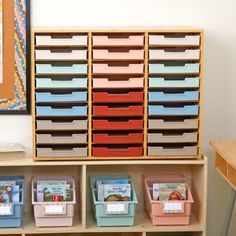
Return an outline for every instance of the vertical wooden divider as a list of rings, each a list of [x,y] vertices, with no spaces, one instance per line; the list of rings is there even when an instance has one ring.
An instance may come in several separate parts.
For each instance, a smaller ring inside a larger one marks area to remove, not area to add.
[[[92,156],[92,32],[89,32],[88,35],[88,158],[91,158]]]
[[[80,188],[81,204],[81,218],[82,228],[85,229],[86,229],[86,200],[87,196],[86,192],[87,180],[87,174],[86,170],[87,172],[86,164],[85,164],[83,165],[82,166],[82,170],[80,184],[81,182]]]

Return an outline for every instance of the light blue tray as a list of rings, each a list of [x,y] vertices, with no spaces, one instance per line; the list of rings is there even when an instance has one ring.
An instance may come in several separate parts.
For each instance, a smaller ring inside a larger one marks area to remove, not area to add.
[[[36,78],[36,87],[39,88],[87,88],[88,86],[88,79],[86,78],[74,78],[71,80],[54,80],[50,78]]]
[[[13,215],[7,216],[0,216],[0,228],[17,228],[22,227],[22,217],[24,198],[24,177],[22,176],[1,176],[0,179],[0,181],[16,181],[16,184],[20,186],[20,202],[18,203],[12,203],[13,213]]]
[[[90,183],[91,191],[92,199],[91,197],[92,203],[92,209],[94,214],[97,221],[97,225],[100,226],[130,226],[134,225],[135,212],[137,203],[138,203],[137,198],[132,181],[129,176],[104,176],[98,175],[100,176],[90,176]],[[107,214],[106,211],[107,204],[111,204],[112,202],[104,202],[97,201],[96,192],[96,181],[99,180],[106,180],[125,179],[129,179],[131,184],[132,192],[132,201],[126,202],[113,202],[114,203],[120,203],[125,204],[125,206],[126,214]]]
[[[39,74],[86,74],[87,72],[87,64],[75,64],[67,66],[59,66],[61,65],[56,66],[49,64],[37,64],[36,67],[36,73]]]
[[[52,108],[49,106],[39,106],[41,107],[36,107],[36,115],[39,116],[87,116],[87,106],[75,106],[71,108],[67,109],[62,109],[64,108],[58,109]]]
[[[36,102],[83,102],[87,101],[87,92],[75,92],[64,94],[53,94],[49,92],[37,92],[36,95]]]
[[[163,78],[149,78],[149,87],[152,88],[198,88],[199,86],[199,78],[197,77],[193,77],[195,78],[186,78],[183,80],[166,80]]]
[[[182,93],[173,93],[155,92],[149,92],[148,97],[149,95],[149,102],[153,102],[168,101],[198,101],[199,97],[199,92],[197,91],[186,91]]]
[[[194,73],[199,73],[199,67],[200,69],[199,63],[188,63],[190,64],[180,65],[174,65],[168,66],[164,64],[149,64],[149,73],[162,74],[177,74]]]
[[[182,107],[166,107],[159,105],[149,105],[148,108],[148,114],[151,115],[198,115],[198,105],[190,105]]]

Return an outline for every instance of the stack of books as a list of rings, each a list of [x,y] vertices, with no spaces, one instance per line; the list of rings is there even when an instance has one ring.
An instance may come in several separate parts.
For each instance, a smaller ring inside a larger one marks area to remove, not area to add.
[[[22,145],[15,143],[4,143],[0,144],[0,160],[17,159],[25,157],[25,149]]]
[[[21,186],[17,185],[16,181],[12,180],[14,181],[0,181],[0,204],[7,203],[15,203],[20,202],[20,187]]]

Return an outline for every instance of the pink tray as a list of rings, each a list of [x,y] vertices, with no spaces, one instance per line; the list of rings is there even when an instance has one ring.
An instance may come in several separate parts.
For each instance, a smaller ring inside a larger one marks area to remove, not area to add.
[[[143,74],[144,72],[144,64],[132,64],[122,65],[117,66],[106,64],[93,64],[93,73],[102,74]]]
[[[126,59],[140,60],[144,59],[144,50],[142,49],[134,50],[130,50],[128,49],[124,51],[119,51],[112,49],[114,50],[100,49],[94,49],[93,52],[93,59],[96,59],[101,60],[99,59],[115,60]]]
[[[69,227],[73,225],[74,209],[74,205],[76,204],[75,185],[74,179],[72,177],[64,176],[41,176],[39,177],[33,177],[32,182],[32,202],[34,209],[34,213],[36,225],[36,227]],[[55,204],[55,202],[53,203],[37,202],[35,191],[36,185],[37,180],[67,180],[67,183],[70,183],[73,190],[73,201],[69,202],[60,202],[64,205],[65,209],[65,210],[63,214],[46,214],[45,211],[45,204]]]
[[[143,178],[144,182],[145,200],[146,209],[147,213],[150,218],[153,225],[189,225],[190,221],[191,209],[193,202],[193,198],[190,189],[188,189],[188,200],[182,201],[175,201],[175,203],[179,203],[183,204],[184,209],[183,213],[163,213],[163,205],[166,203],[162,201],[154,201],[152,197],[152,184],[155,183],[168,183],[166,182],[172,183],[170,182],[181,183],[186,182],[186,178],[182,175],[174,174],[157,174],[155,175],[144,175]]]
[[[95,78],[97,79],[93,79],[93,88],[143,88],[144,84],[144,78],[130,78],[127,80],[110,80],[106,78]]]
[[[92,37],[93,39],[93,45],[96,46],[140,46],[144,45],[144,35],[129,35],[125,37],[121,37],[121,35],[116,35],[116,37],[114,37],[114,34],[112,37],[107,35],[98,35]]]

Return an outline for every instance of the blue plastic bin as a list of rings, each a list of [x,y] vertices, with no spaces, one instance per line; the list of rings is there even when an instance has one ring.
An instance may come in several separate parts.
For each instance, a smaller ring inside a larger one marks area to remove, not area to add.
[[[36,67],[36,73],[39,74],[87,74],[87,64],[75,64],[66,66],[62,65],[59,64],[55,66],[51,64],[37,64]]]
[[[165,80],[165,78],[149,78],[149,87],[152,88],[198,88],[199,86],[199,77],[194,77],[192,78],[186,78],[183,80]]]
[[[88,79],[86,78],[74,78],[70,80],[54,80],[51,78],[36,78],[36,87],[39,88],[87,88],[88,86]]]
[[[167,107],[160,105],[149,105],[148,108],[148,114],[151,115],[186,115],[198,115],[198,105],[188,105],[181,107]]]
[[[159,74],[178,74],[199,73],[199,67],[200,69],[199,63],[189,63],[182,65],[176,65],[174,63],[170,65],[162,64],[149,64],[149,73],[152,74],[152,73]]]
[[[108,226],[112,227],[113,226],[133,226],[135,217],[136,206],[138,202],[133,183],[130,177],[131,176],[104,176],[98,175],[100,176],[90,176],[90,180],[92,207],[93,212],[97,222],[97,226],[104,226],[104,227]],[[97,197],[96,182],[98,180],[115,180],[118,179],[129,179],[130,185],[131,183],[132,193],[132,201],[124,202],[105,202],[97,201]],[[125,214],[108,214],[106,210],[108,204],[124,204],[125,210]]]
[[[87,106],[75,106],[71,108],[60,108],[60,109],[49,107],[51,106],[39,106],[37,107],[36,108],[36,115],[39,116],[67,116],[65,117],[72,116],[87,116]]]
[[[186,91],[182,93],[173,93],[155,92],[149,92],[148,97],[149,95],[149,102],[153,102],[170,101],[198,101],[199,97],[199,92],[197,91]]]
[[[17,202],[11,203],[13,214],[11,215],[0,215],[0,228],[17,228],[22,227],[22,215],[23,211],[24,195],[24,177],[22,176],[0,176],[0,181],[16,181],[16,184],[20,186],[20,202]],[[1,207],[1,203],[0,205]]]
[[[87,101],[87,92],[75,92],[63,94],[53,94],[50,92],[37,92],[36,95],[36,102],[83,102]]]

